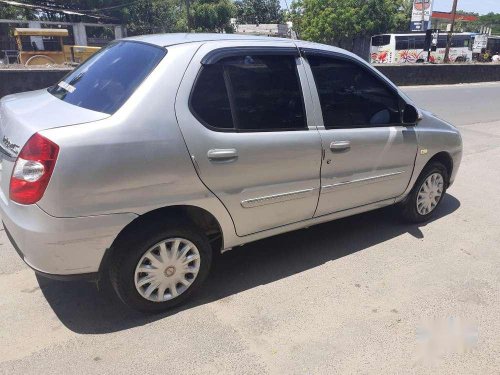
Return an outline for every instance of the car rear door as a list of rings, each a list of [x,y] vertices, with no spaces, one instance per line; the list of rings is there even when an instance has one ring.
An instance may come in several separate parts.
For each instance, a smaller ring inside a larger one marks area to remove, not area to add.
[[[312,111],[310,93],[306,79],[302,60],[293,42],[249,42],[245,45],[229,41],[207,43],[201,46],[187,70],[177,96],[176,115],[194,164],[202,181],[223,203],[233,218],[237,234],[241,236],[312,218],[319,198],[321,154],[321,140],[316,128],[308,118]]]
[[[312,94],[316,107],[322,114],[323,124],[318,127],[322,140],[324,156],[321,172],[321,193],[315,217],[399,197],[405,191],[412,175],[417,149],[416,133],[413,126],[403,126],[400,108],[404,105],[396,90],[364,64],[354,58],[338,53],[333,53],[304,48],[303,52],[306,57],[306,69],[312,89]]]

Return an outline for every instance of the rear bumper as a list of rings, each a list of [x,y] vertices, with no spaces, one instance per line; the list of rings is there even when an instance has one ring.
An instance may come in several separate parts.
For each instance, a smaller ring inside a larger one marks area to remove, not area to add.
[[[12,245],[20,257],[24,260],[27,265],[31,268],[38,274],[42,276],[50,279],[68,281],[80,281],[82,280],[92,282],[97,282],[99,279],[99,272],[80,274],[63,275],[49,274],[36,269],[30,266],[30,264],[25,261],[25,257],[10,233],[3,222],[4,229],[7,236]]]
[[[0,190],[0,211],[6,232],[15,249],[26,263],[37,272],[45,276],[60,279],[70,279],[74,277],[91,279],[96,276],[106,251],[123,228],[138,216],[134,214],[118,214],[71,218],[56,218],[49,215],[36,205],[23,206],[6,200]]]

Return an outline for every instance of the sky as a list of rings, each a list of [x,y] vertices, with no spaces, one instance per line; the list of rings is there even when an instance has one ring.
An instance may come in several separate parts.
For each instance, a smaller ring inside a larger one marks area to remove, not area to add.
[[[500,13],[500,0],[458,0],[458,9],[461,10],[475,12],[481,14],[486,14],[490,12]],[[439,11],[447,11],[451,12],[453,0],[435,0],[434,6],[434,10]],[[280,0],[282,8],[286,8],[286,4],[290,5],[292,0]]]
[[[500,13],[500,0],[458,0],[458,7],[457,9],[461,10],[474,12],[478,13],[482,15],[491,12]],[[434,10],[439,11],[451,11],[453,3],[453,0],[435,0],[434,5]]]

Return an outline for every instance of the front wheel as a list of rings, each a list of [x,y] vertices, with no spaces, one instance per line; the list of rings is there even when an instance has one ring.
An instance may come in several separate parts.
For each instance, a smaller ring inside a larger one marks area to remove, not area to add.
[[[206,236],[194,226],[187,224],[170,223],[140,232],[117,246],[115,255],[110,266],[110,278],[114,289],[123,302],[134,309],[151,313],[165,311],[187,300],[202,284],[209,272],[212,256],[212,250]]]
[[[448,174],[444,165],[438,162],[434,162],[425,167],[407,198],[400,204],[402,216],[405,221],[415,223],[421,223],[429,220],[442,200],[447,188],[448,180]]]

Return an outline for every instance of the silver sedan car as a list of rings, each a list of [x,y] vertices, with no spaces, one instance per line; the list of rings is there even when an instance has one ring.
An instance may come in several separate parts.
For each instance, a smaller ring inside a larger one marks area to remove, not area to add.
[[[255,240],[390,205],[398,205],[404,220],[422,223],[431,217],[457,174],[462,155],[462,139],[457,128],[416,107],[392,82],[355,55],[334,47],[294,40],[223,34],[172,34],[128,38],[110,44],[49,89],[7,96],[0,101],[0,209],[6,233],[24,261],[39,274],[60,279],[85,278],[94,281],[107,274],[120,299],[133,308],[148,312],[159,312],[185,301],[201,286],[209,272],[214,255]]]

